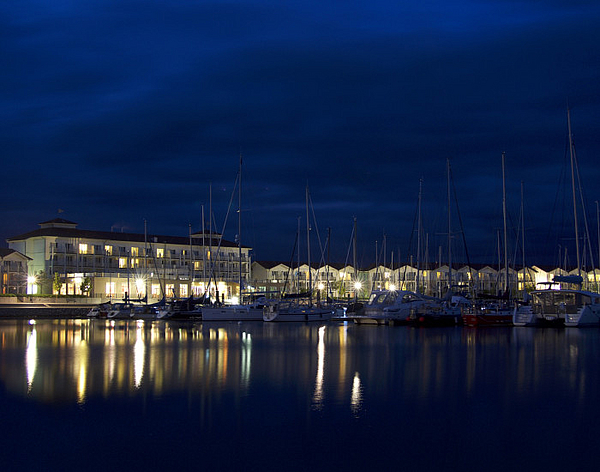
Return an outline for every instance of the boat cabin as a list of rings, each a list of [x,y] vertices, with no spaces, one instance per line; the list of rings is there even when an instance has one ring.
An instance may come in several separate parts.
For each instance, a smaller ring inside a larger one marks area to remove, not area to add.
[[[531,303],[534,313],[539,314],[548,314],[552,313],[561,314],[576,314],[579,308],[586,305],[600,304],[600,295],[589,292],[573,290],[544,290],[542,291],[535,291],[531,293],[532,298]]]

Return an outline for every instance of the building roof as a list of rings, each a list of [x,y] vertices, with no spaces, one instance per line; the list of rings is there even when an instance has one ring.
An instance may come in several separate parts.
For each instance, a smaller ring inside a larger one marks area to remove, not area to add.
[[[92,239],[104,241],[127,242],[134,242],[143,243],[146,241],[150,244],[163,243],[161,244],[189,245],[190,241],[189,237],[185,237],[158,235],[148,235],[133,233],[128,233],[88,230],[82,230],[74,227],[52,226],[48,226],[6,239],[9,243],[33,238],[44,237],[57,237],[73,239]],[[237,247],[236,243],[223,239],[220,246],[225,248]],[[213,233],[212,243],[208,237],[205,242],[208,245],[210,241],[212,246],[217,247],[220,242]],[[199,245],[203,238],[192,237],[193,245]],[[246,249],[251,249],[247,246],[241,246]]]
[[[257,264],[261,265],[264,269],[271,269],[279,265],[284,265],[282,266],[294,268],[298,265],[297,261],[292,261],[291,267],[288,262],[278,261],[264,261],[254,261],[253,264]],[[327,266],[339,270],[349,266],[348,265],[337,263],[332,262],[322,265],[313,261],[310,266],[315,270],[323,268]],[[300,262],[300,267],[305,266],[308,264],[305,262]]]
[[[21,258],[27,260],[31,260],[31,258],[15,250],[7,248],[0,248],[0,258],[3,259],[7,257],[12,256],[15,258]]]
[[[77,226],[77,223],[73,222],[60,218],[56,218],[51,220],[49,220],[38,224],[41,226],[44,225],[52,225],[56,224],[63,225],[73,225]]]

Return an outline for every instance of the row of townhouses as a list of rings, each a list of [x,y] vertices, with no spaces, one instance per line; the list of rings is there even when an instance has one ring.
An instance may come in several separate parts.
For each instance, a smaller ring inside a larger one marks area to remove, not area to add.
[[[320,267],[304,265],[292,266],[277,262],[251,261],[251,249],[223,239],[219,234],[203,232],[183,237],[96,231],[78,229],[76,223],[62,219],[54,219],[39,224],[39,229],[8,239],[9,249],[0,249],[2,293],[84,295],[103,301],[109,299],[145,299],[149,302],[167,299],[208,296],[230,303],[240,300],[240,279],[244,291],[257,291],[275,294],[307,291],[311,286],[321,298],[351,299],[367,297],[372,290],[391,289],[417,291],[434,296],[443,296],[449,288],[467,290],[474,296],[496,295],[510,287],[511,293],[522,293],[544,283],[550,285],[555,275],[565,275],[567,271],[534,266],[518,270],[494,268],[488,265],[455,267],[439,266],[420,270],[408,264],[393,268],[380,266],[363,269],[335,264]],[[583,273],[586,288],[596,290],[600,281],[600,270]]]

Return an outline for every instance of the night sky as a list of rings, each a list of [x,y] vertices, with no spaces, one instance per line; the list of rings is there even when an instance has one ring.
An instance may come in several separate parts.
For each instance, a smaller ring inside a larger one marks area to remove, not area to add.
[[[317,228],[323,245],[331,228],[330,261],[346,261],[355,216],[357,220],[360,264],[381,260],[384,235],[387,261],[405,259],[416,246],[414,230],[420,179],[422,183],[422,222],[432,262],[447,248],[447,196],[446,159],[450,160],[453,187],[452,224],[456,244],[465,240],[471,261],[498,262],[498,231],[503,229],[501,154],[505,151],[510,257],[517,252],[514,234],[519,232],[521,181],[524,189],[526,257],[529,264],[557,262],[558,247],[574,255],[567,120],[569,106],[592,244],[597,249],[596,202],[600,197],[600,4],[596,1],[334,1],[241,1],[19,0],[0,4],[0,151],[2,155],[2,193],[0,240],[35,229],[40,222],[59,217],[78,222],[81,229],[143,232],[146,219],[149,233],[182,236],[201,229],[202,207],[208,215],[210,185],[214,216],[220,230],[223,224],[242,154],[242,243],[254,247],[254,260],[290,260],[298,223],[306,229],[305,190],[308,184],[314,212],[312,260],[318,259]],[[232,241],[238,231],[235,198],[224,236]]]

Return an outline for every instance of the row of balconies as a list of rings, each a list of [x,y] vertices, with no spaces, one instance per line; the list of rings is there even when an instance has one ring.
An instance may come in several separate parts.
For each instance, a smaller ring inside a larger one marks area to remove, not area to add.
[[[135,268],[99,267],[80,265],[55,265],[47,272],[72,273],[84,273],[89,276],[102,277],[106,277],[115,276],[120,278],[135,277],[137,272],[144,268]],[[166,268],[149,269],[150,272],[154,273],[154,277],[173,279],[191,278],[192,274],[195,280],[203,277],[202,271],[194,270],[193,275],[188,267],[164,267]],[[228,280],[237,281],[239,277],[239,272],[236,267],[235,270],[220,270],[217,268],[213,274],[213,278],[220,280]],[[250,271],[242,269],[242,279],[249,280]],[[210,276],[207,270],[206,279]]]
[[[96,245],[82,244],[78,246],[74,244],[54,244],[50,246],[50,253],[54,255],[66,254],[70,255],[111,257],[115,258],[124,257],[138,257],[152,259],[190,259],[190,251],[185,249],[180,250],[157,248],[152,248],[148,247],[145,252],[143,247],[135,247],[111,246],[110,250],[105,249],[100,245]],[[238,252],[224,252],[222,251],[217,254],[213,253],[213,260],[223,260],[232,261],[240,259]],[[192,259],[197,261],[207,257],[208,248],[207,252],[197,251],[192,251]],[[249,255],[242,253],[241,258],[242,261],[249,261]]]
[[[65,256],[61,254],[55,254],[47,263],[58,268],[63,265],[92,268],[96,267],[103,268],[105,267],[126,269],[128,266],[133,269],[146,267],[150,268],[179,267],[183,267],[187,268],[191,265],[189,260],[171,259],[161,259],[149,260],[141,258],[129,258],[86,256]],[[213,267],[217,270],[238,270],[239,259],[229,261],[224,261],[218,260],[213,263]],[[193,261],[194,266],[194,270],[204,270],[204,263],[201,261]],[[243,269],[248,267],[248,262],[242,259]],[[208,271],[209,264],[205,265]]]

